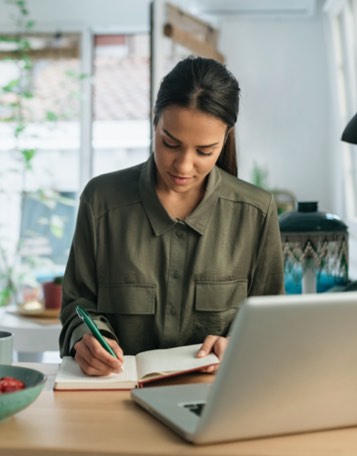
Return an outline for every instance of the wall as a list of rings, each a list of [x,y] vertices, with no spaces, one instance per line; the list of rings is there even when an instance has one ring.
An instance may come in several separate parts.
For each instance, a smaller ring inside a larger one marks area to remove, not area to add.
[[[241,86],[241,109],[237,127],[240,175],[243,179],[252,180],[254,165],[267,171],[267,184],[269,188],[288,190],[294,193],[298,200],[317,200],[321,210],[337,213],[341,207],[336,200],[336,187],[333,183],[331,159],[331,100],[327,43],[322,10],[323,0],[317,0],[315,14],[295,16],[289,12],[279,16],[272,14],[260,15],[243,13],[239,14],[208,16],[204,18],[220,29],[219,49],[226,57],[227,66],[237,77]],[[171,0],[187,11],[204,8],[205,1]],[[155,0],[159,4],[164,4],[165,0]],[[265,5],[273,4],[267,1]]]
[[[117,30],[119,28],[131,30],[148,30],[149,26],[149,8],[150,0],[132,0],[128,1],[120,0],[62,0],[58,1],[54,0],[27,0],[32,15],[36,20],[36,25],[47,24],[45,25],[53,25],[54,31],[59,23],[68,27],[72,26],[91,27],[97,30],[102,29],[110,30],[112,28]],[[9,16],[9,12],[13,11],[13,7],[5,0],[0,0],[0,26],[12,25]]]
[[[293,191],[299,200],[317,200],[322,210],[334,211],[332,193],[329,160],[329,143],[328,139],[330,98],[326,52],[321,13],[312,18],[298,19],[261,19],[243,18],[229,19],[221,24],[221,38],[220,47],[227,57],[227,64],[238,78],[241,86],[241,109],[238,127],[241,175],[246,178],[250,178],[254,163],[267,169],[269,186]]]

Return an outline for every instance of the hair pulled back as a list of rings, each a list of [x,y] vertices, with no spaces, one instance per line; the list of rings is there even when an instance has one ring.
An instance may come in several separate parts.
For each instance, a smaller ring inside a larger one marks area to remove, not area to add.
[[[218,118],[227,125],[227,135],[225,143],[217,162],[217,166],[236,176],[237,172],[237,161],[234,126],[237,120],[239,108],[239,94],[240,90],[238,82],[232,73],[228,71],[226,67],[215,60],[201,57],[190,56],[177,63],[175,67],[163,78],[158,92],[154,109],[154,126],[156,127],[164,109],[173,105],[188,108],[193,108]]]

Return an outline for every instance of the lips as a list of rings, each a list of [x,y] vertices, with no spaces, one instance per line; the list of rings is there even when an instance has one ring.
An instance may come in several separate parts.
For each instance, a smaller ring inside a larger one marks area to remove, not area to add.
[[[169,173],[169,175],[172,181],[177,185],[184,185],[191,181],[192,177],[182,176],[172,175],[174,174]]]

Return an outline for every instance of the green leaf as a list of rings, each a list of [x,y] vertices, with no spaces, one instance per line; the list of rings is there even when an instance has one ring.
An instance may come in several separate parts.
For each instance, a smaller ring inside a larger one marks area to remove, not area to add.
[[[83,80],[89,78],[90,76],[90,75],[85,73],[81,73],[80,75],[79,73],[79,80]]]
[[[21,40],[20,38],[18,45],[20,50],[23,51],[27,51],[31,50],[31,45],[29,40],[28,39],[22,38]]]
[[[13,3],[20,8],[24,8],[26,5],[26,4],[25,0],[13,0],[9,2],[12,3]]]
[[[0,42],[13,43],[18,43],[19,39],[17,36],[10,36],[0,35]]]
[[[0,121],[3,122],[14,122],[16,120],[14,116],[9,116],[5,117],[0,117],[1,120]]]
[[[50,230],[53,235],[57,238],[61,238],[63,236],[64,230],[64,224],[62,219],[57,215],[53,215],[52,217],[51,215],[50,226]]]
[[[0,307],[2,307],[8,305],[13,292],[13,290],[9,287],[4,288],[0,289]]]
[[[21,150],[21,153],[25,163],[25,165],[27,169],[31,169],[32,161],[37,151],[36,149],[25,149]]]
[[[56,276],[55,278],[54,276],[53,283],[58,285],[62,285],[63,281],[63,276]]]
[[[2,89],[4,92],[11,93],[15,92],[19,89],[20,85],[20,79],[14,79],[10,81],[7,84],[2,87]]]
[[[65,73],[65,74],[68,78],[72,78],[76,80],[83,80],[89,77],[91,75],[84,73],[80,73],[76,71],[72,70],[67,70]]]
[[[51,225],[50,230],[53,235],[58,239],[61,239],[63,235],[63,229],[62,227],[54,226]]]
[[[24,91],[23,93],[22,91],[22,96],[27,99],[32,99],[34,96],[33,92],[28,91]]]
[[[35,24],[35,21],[31,20],[29,20],[25,23],[25,27],[28,31],[29,30],[33,28]]]
[[[26,126],[23,124],[20,124],[16,125],[16,126],[14,130],[14,134],[16,138],[20,136],[23,131],[25,130]]]
[[[59,195],[58,198],[58,202],[64,205],[75,207],[76,207],[77,203],[76,199],[68,197],[66,197]]]
[[[76,71],[72,70],[66,70],[65,73],[66,76],[70,78],[76,78],[78,73]]]
[[[52,189],[48,189],[40,188],[38,190],[34,196],[37,200],[42,202],[45,206],[51,209],[54,209],[56,205],[57,197],[57,192]],[[46,222],[47,225],[50,222]]]
[[[47,111],[46,116],[47,120],[50,121],[57,121],[58,119],[58,118],[57,114],[51,111]]]
[[[33,63],[31,59],[26,55],[24,55],[22,59],[24,67],[23,65],[23,69],[26,71],[27,71],[31,70],[33,67]]]

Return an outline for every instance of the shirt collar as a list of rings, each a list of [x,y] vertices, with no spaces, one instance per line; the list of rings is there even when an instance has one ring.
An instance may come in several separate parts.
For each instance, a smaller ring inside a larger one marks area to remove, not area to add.
[[[151,154],[149,158],[142,168],[139,186],[144,209],[154,232],[157,237],[170,229],[178,222],[170,217],[162,205],[156,193],[155,186],[155,175],[156,169],[153,154]],[[214,166],[208,177],[208,181],[204,197],[197,207],[183,222],[197,232],[202,235],[206,228],[213,210],[218,200],[219,189],[221,184],[221,175],[218,168]]]

